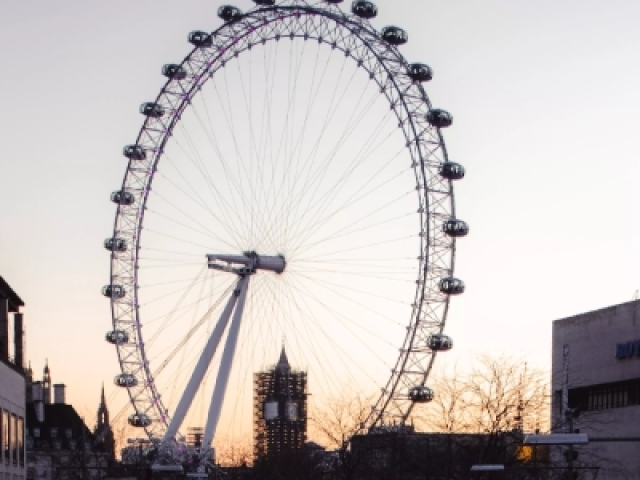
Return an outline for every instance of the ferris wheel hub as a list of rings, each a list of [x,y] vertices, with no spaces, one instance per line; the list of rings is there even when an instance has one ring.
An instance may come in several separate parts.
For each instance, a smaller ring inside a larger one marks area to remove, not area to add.
[[[243,252],[244,255],[207,254],[208,268],[233,273],[240,275],[250,275],[255,273],[259,270],[270,271],[280,274],[283,273],[286,267],[286,261],[283,255],[270,256],[264,255],[258,255],[255,251]]]

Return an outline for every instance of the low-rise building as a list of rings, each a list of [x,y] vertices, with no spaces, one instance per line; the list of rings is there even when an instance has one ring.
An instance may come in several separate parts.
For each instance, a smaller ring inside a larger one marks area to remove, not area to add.
[[[25,383],[23,335],[23,314],[18,311],[25,304],[1,276],[0,279],[0,480],[21,480],[25,478],[25,447],[24,436],[25,402]],[[11,326],[13,326],[13,341],[11,346],[10,337]]]
[[[552,402],[552,416],[554,432],[566,432],[577,429],[591,438],[589,446],[576,447],[576,466],[599,470],[598,478],[615,479],[640,479],[640,442],[631,440],[640,438],[640,340],[640,300],[624,303],[558,320],[553,323],[552,356],[552,387],[554,391]]]

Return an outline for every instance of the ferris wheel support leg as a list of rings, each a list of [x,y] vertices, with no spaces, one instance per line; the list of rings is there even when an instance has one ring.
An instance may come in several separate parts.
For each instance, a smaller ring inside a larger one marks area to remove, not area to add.
[[[176,409],[162,441],[163,444],[174,439],[193,401],[195,395],[216,351],[220,342],[222,336],[226,328],[241,291],[241,287],[242,278],[237,283],[225,308],[205,347]]]
[[[237,343],[240,327],[249,284],[250,275],[246,275],[241,277],[239,284],[240,291],[234,315],[229,331],[222,357],[219,372],[217,377],[207,418],[200,456],[202,460],[209,455],[211,444],[214,438],[223,403]]]

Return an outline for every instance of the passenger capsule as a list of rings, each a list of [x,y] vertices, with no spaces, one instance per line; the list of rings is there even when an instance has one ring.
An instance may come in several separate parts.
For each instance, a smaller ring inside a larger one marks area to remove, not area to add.
[[[102,294],[106,297],[114,299],[118,299],[124,297],[126,293],[124,287],[120,285],[111,284],[103,287],[102,290]]]
[[[453,349],[453,340],[449,336],[442,334],[432,334],[428,339],[428,345],[431,350],[436,351],[447,351]]]
[[[118,237],[109,238],[104,240],[104,247],[108,250],[114,252],[125,252],[127,249],[127,244],[126,240]]]
[[[365,0],[357,0],[352,3],[352,13],[359,17],[366,19],[371,19],[376,17],[378,12],[375,4],[369,1]]]
[[[208,47],[212,46],[212,38],[210,34],[202,31],[191,31],[188,36],[188,41],[196,47]]]
[[[128,335],[125,331],[121,330],[114,330],[107,332],[105,338],[107,342],[115,345],[119,345],[125,343],[127,343],[129,339]]]
[[[466,236],[469,232],[469,227],[467,223],[461,220],[455,219],[450,219],[443,223],[443,230],[445,234],[451,237],[457,238]]]
[[[414,63],[409,65],[408,76],[413,80],[417,82],[427,82],[433,79],[433,72],[431,68],[427,65],[422,63]]]
[[[416,386],[409,390],[409,399],[415,403],[427,403],[432,401],[434,397],[434,392],[431,388],[424,386]]]
[[[143,413],[134,413],[128,417],[128,422],[130,426],[137,427],[145,427],[150,426],[152,422],[150,417]]]
[[[227,23],[235,21],[242,17],[242,11],[238,8],[234,6],[228,5],[224,5],[218,8],[218,15],[223,21]]]
[[[137,386],[138,382],[137,378],[133,375],[128,373],[122,373],[114,377],[114,384],[119,387],[127,388],[128,387],[132,387]]]
[[[275,5],[275,0],[253,0],[257,5],[264,6],[271,6]]]
[[[440,292],[451,295],[456,295],[464,293],[465,289],[465,285],[463,281],[454,277],[448,277],[440,280],[439,285]]]
[[[111,197],[111,201],[117,204],[122,205],[131,205],[135,202],[135,198],[132,193],[125,190],[121,190],[112,192]]]
[[[389,26],[382,29],[381,34],[383,39],[390,44],[395,46],[399,46],[407,43],[408,39],[408,35],[406,31],[399,27],[393,26]]]
[[[160,105],[156,103],[150,102],[146,102],[141,105],[139,109],[140,113],[148,117],[156,118],[160,118],[164,116],[165,112],[164,108]]]
[[[165,64],[162,68],[162,73],[166,78],[177,80],[181,80],[187,77],[187,73],[185,69],[181,65],[173,64]]]
[[[435,127],[440,128],[444,128],[448,127],[453,124],[453,119],[452,115],[448,112],[444,110],[438,109],[432,109],[427,113],[426,118],[429,124]]]
[[[137,145],[128,145],[123,148],[123,155],[127,158],[131,160],[142,160],[146,159],[146,152],[142,146],[135,144]]]
[[[464,178],[466,172],[464,167],[458,163],[450,162],[444,162],[440,168],[439,172],[442,177],[451,180],[459,180]]]

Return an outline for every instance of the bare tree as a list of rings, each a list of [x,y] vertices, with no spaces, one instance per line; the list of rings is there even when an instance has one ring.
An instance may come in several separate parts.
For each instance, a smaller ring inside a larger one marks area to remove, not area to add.
[[[310,433],[310,438],[323,445],[328,449],[339,449],[357,432],[371,411],[373,396],[353,391],[345,391],[341,395],[328,399],[320,405],[314,405],[309,419]]]
[[[236,467],[249,466],[253,464],[253,446],[251,436],[241,436],[239,437],[228,437],[216,440],[215,449],[216,463],[224,467]]]

